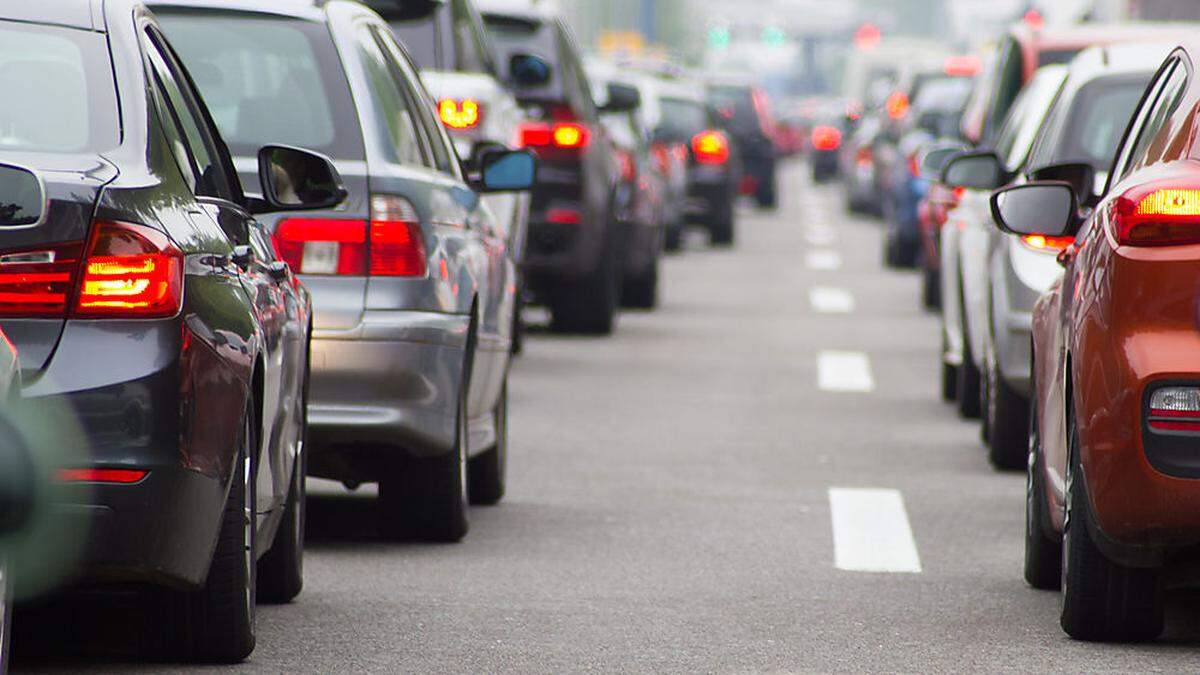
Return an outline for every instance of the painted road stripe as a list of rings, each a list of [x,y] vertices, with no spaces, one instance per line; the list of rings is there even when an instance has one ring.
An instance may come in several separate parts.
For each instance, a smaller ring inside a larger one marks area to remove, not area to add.
[[[829,493],[835,553],[835,567],[841,570],[861,572],[918,573],[922,571],[919,557],[901,492],[892,489],[830,488]]]
[[[849,291],[840,288],[822,287],[816,287],[809,290],[810,303],[815,312],[830,314],[845,314],[853,312],[855,305],[855,299]]]
[[[827,271],[837,270],[841,268],[842,264],[842,258],[838,252],[830,250],[819,249],[810,251],[806,254],[806,264],[808,268],[812,270]]]
[[[809,244],[816,246],[828,246],[833,244],[837,238],[835,230],[831,227],[827,225],[812,225],[807,228],[805,237]]]
[[[818,385],[823,391],[838,392],[869,392],[874,390],[875,384],[872,375],[870,361],[866,354],[859,352],[833,351],[820,351],[817,356],[818,374]]]

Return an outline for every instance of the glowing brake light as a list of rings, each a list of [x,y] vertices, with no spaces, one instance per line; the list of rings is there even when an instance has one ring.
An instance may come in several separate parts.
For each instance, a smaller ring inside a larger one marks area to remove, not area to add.
[[[370,244],[370,275],[375,276],[419,277],[426,275],[426,254],[418,216],[414,206],[405,198],[393,195],[372,195],[371,202]]]
[[[453,99],[442,99],[438,104],[439,115],[443,123],[450,129],[461,130],[476,128],[480,123],[482,118],[482,110],[480,104],[472,99],[457,100]]]
[[[728,161],[730,154],[730,149],[728,140],[722,131],[708,130],[695,135],[692,140],[692,149],[697,163],[705,165],[719,165],[724,164]]]
[[[820,151],[831,151],[836,150],[840,147],[842,138],[840,130],[835,127],[822,125],[814,128],[811,134],[811,141],[813,149]]]
[[[973,77],[980,71],[982,66],[980,57],[974,55],[960,55],[948,57],[944,63],[944,72],[947,76],[954,77]]]
[[[1057,253],[1062,251],[1069,247],[1074,241],[1074,237],[1057,237],[1041,235],[1023,235],[1019,239],[1026,247],[1034,251],[1050,253]]]
[[[92,482],[126,484],[133,484],[139,482],[148,475],[148,471],[127,469],[59,469],[58,474],[58,481],[70,483],[81,482]]]
[[[897,91],[892,93],[887,99],[885,105],[887,113],[890,119],[897,120],[903,119],[907,115],[910,104],[908,97],[904,92]]]
[[[1115,237],[1120,244],[1134,246],[1162,246],[1192,244],[1200,243],[1200,189],[1186,188],[1151,188],[1135,188],[1118,198],[1115,203],[1116,215],[1111,219]]]
[[[174,316],[179,310],[183,292],[183,255],[163,233],[145,226],[126,223],[100,221],[93,225],[93,233],[84,262],[73,316],[80,318],[139,317],[145,318]]]
[[[371,221],[346,219],[290,218],[280,222],[276,228],[273,240],[278,255],[300,274],[339,276],[392,276],[417,277],[426,275],[426,255],[418,215],[411,202],[401,196],[376,194],[371,197]]]
[[[590,142],[590,130],[584,125],[573,122],[557,122],[553,124],[537,123],[524,124],[520,128],[520,144],[526,148],[555,148],[573,150],[580,150],[586,148]]]
[[[66,315],[68,298],[73,290],[76,275],[83,249],[83,242],[70,242],[49,247],[11,251],[0,254],[0,317],[62,317]]]

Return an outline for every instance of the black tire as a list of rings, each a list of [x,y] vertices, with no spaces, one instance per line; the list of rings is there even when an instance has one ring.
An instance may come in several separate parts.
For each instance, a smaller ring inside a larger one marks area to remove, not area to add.
[[[466,383],[470,381],[469,373],[464,373],[455,415],[456,427],[454,448],[443,456],[430,458],[405,458],[399,461],[379,483],[379,531],[382,536],[391,540],[415,540],[440,543],[453,543],[462,540],[468,532],[467,426]],[[468,354],[473,353],[469,344]]]
[[[1027,480],[1024,562],[1024,577],[1027,583],[1034,588],[1044,590],[1058,590],[1061,584],[1062,564],[1062,536],[1050,536],[1050,522],[1042,480],[1041,449],[1032,403],[1028,416],[1030,421],[1028,433]]]
[[[683,241],[684,225],[681,223],[666,228],[664,239],[664,250],[673,253],[680,252],[683,247]]]
[[[255,648],[256,565],[254,556],[255,512],[255,481],[251,457],[256,456],[257,440],[254,428],[256,417],[249,406],[244,415],[239,451],[211,565],[204,586],[192,591],[159,590],[154,592],[152,602],[159,610],[145,615],[153,622],[146,634],[152,637],[157,634],[160,641],[150,649],[165,658],[206,663],[237,663],[247,658]]]
[[[981,378],[979,369],[975,363],[965,322],[965,308],[961,308],[961,313],[963,349],[962,362],[957,369],[956,398],[960,417],[967,419],[976,419],[980,417],[981,411]]]
[[[1068,493],[1063,542],[1061,626],[1068,635],[1076,640],[1129,642],[1153,640],[1161,634],[1164,624],[1164,610],[1162,576],[1158,569],[1128,567],[1115,563],[1104,555],[1094,542],[1089,526],[1089,505],[1078,462],[1078,432],[1072,419],[1070,426],[1071,468],[1068,477]]]
[[[987,440],[989,461],[998,470],[1015,471],[1026,467],[1028,463],[1030,422],[1029,417],[1030,402],[1010,386],[999,371],[995,355],[993,350],[987,361],[988,373],[986,379],[987,385],[986,406],[984,410],[985,425],[988,430]]]
[[[496,445],[481,454],[470,459],[468,467],[468,483],[470,503],[480,505],[495,505],[504,498],[506,482],[508,426],[507,420],[508,392],[507,382],[502,390],[494,415],[497,435]]]
[[[551,306],[552,316],[551,329],[559,333],[606,335],[614,331],[618,299],[618,264],[616,249],[610,245],[605,249],[595,271],[584,278],[564,284],[556,292]]]
[[[947,340],[943,333],[942,343],[941,358],[940,396],[944,402],[950,403],[955,401],[957,394],[958,368],[955,366],[946,362],[945,357],[947,349]]]
[[[775,171],[771,170],[758,184],[754,197],[758,206],[763,209],[773,210],[778,208],[778,195],[777,176]]]
[[[926,266],[923,267],[921,296],[922,300],[922,306],[926,309],[932,311],[936,311],[941,309],[941,297],[940,280],[938,271]]]
[[[625,281],[622,293],[622,304],[625,308],[652,310],[657,306],[658,298],[658,288],[659,274],[657,258],[653,263],[649,271],[644,277]]]
[[[712,215],[709,223],[710,237],[710,244],[715,247],[730,247],[735,241],[735,220],[734,199],[730,197],[723,201]]]

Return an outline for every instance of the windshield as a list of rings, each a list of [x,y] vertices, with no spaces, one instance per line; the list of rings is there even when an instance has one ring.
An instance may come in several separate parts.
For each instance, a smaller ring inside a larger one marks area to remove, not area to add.
[[[40,26],[0,21],[0,91],[6,92],[0,107],[0,151],[31,151],[55,153],[100,152],[114,148],[119,142],[118,107],[107,44],[104,35],[65,28]]]
[[[701,102],[680,99],[665,98],[661,99],[662,113],[657,131],[659,136],[665,140],[676,141],[684,141],[709,128],[709,122],[706,109]]]
[[[339,159],[361,159],[364,154],[361,135],[348,86],[328,30],[323,25],[294,19],[217,13],[174,14],[162,9],[157,10],[165,31],[191,73],[231,151],[237,155],[255,155],[259,147],[270,142],[311,148]]]

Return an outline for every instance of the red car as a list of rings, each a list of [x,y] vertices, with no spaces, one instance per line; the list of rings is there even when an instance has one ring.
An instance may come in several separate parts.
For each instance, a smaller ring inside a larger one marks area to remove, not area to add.
[[[1089,640],[1154,639],[1163,628],[1163,586],[1168,573],[1200,550],[1200,283],[1200,149],[1195,140],[1200,94],[1192,64],[1200,45],[1176,50],[1158,71],[1121,142],[1105,193],[1096,204],[1080,204],[1068,182],[1038,181],[994,193],[991,203],[996,222],[1012,234],[1077,237],[1060,256],[1065,276],[1038,302],[1033,315],[1033,385],[1025,579],[1036,588],[1062,588],[1062,628],[1074,638]]]

